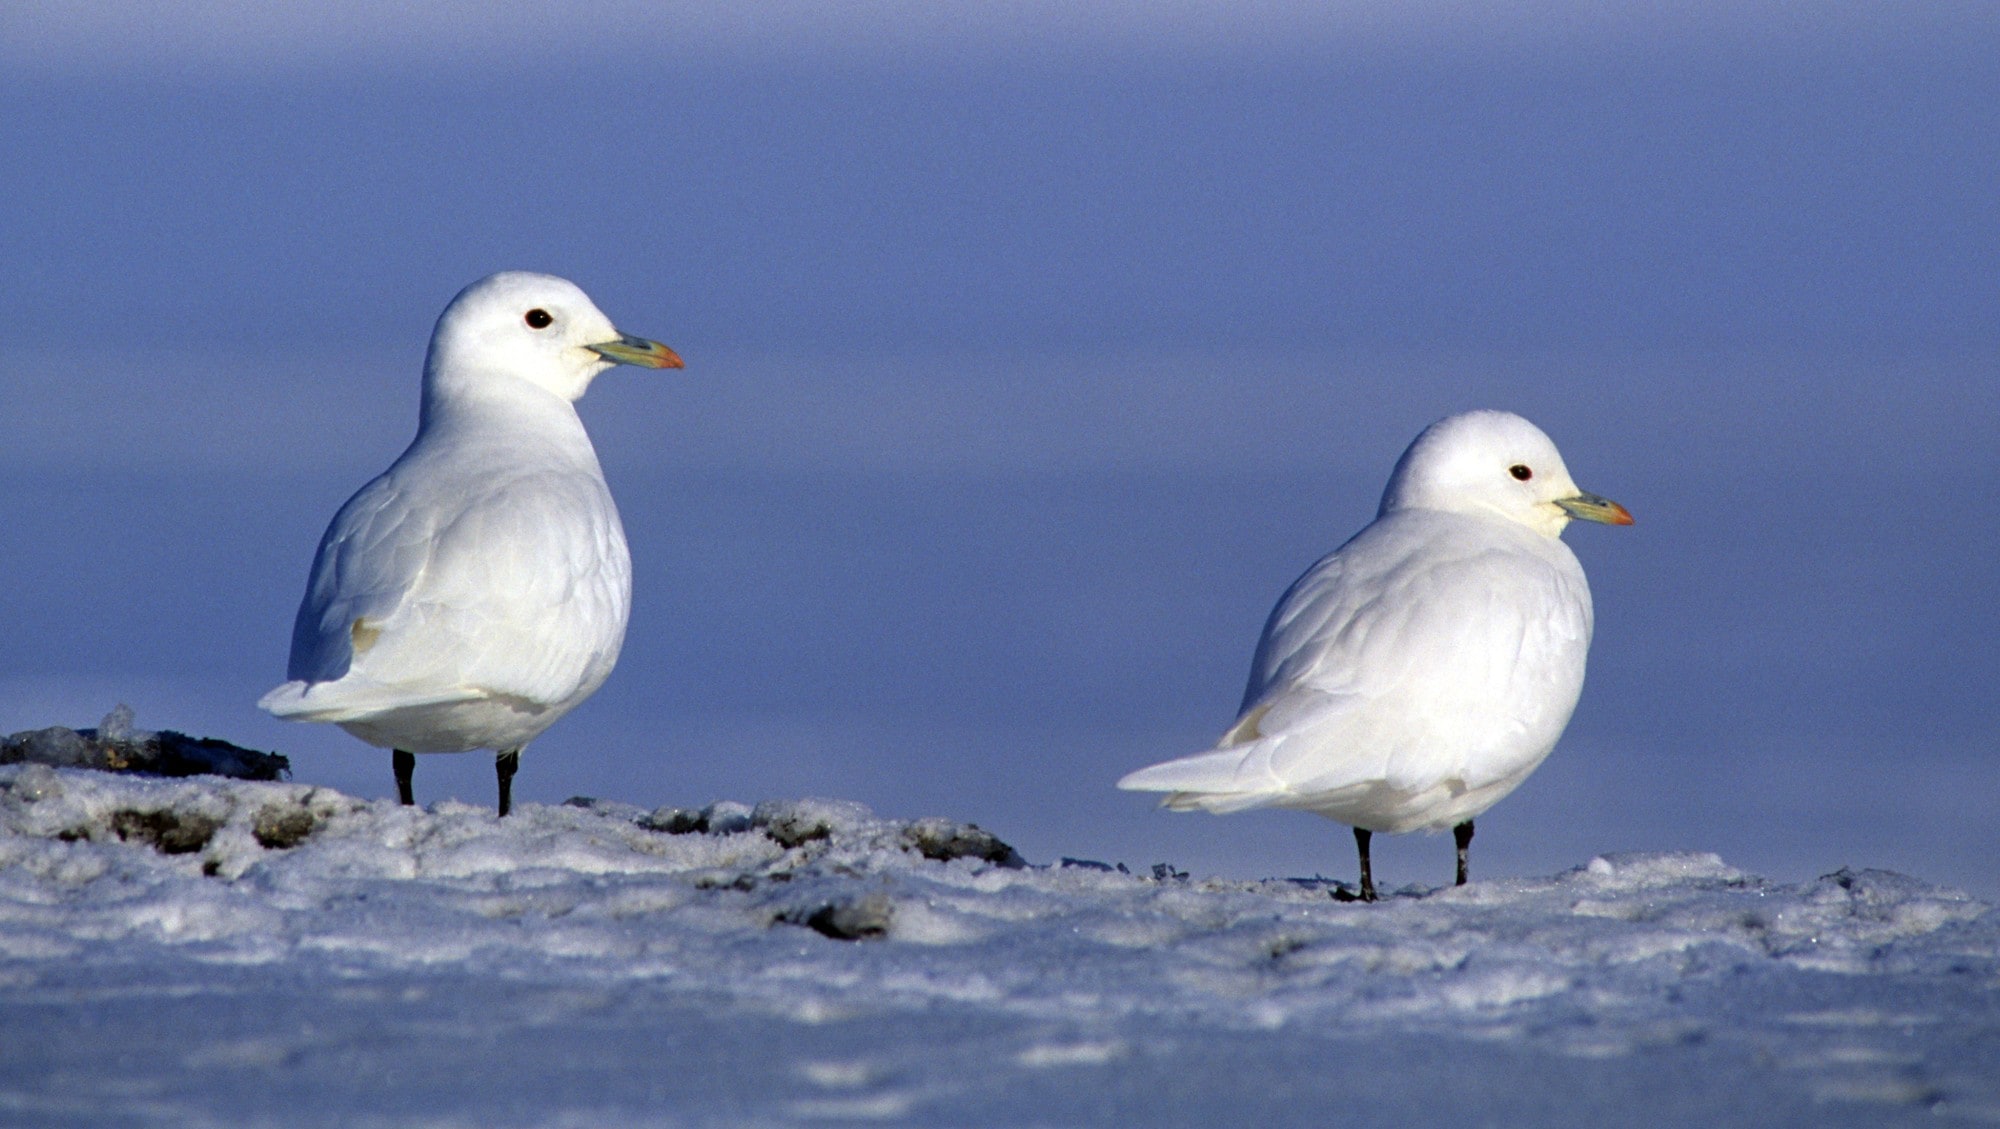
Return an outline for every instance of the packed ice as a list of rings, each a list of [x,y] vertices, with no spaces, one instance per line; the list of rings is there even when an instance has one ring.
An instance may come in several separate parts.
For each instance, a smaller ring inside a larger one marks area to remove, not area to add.
[[[598,799],[521,806],[508,819],[457,801],[412,808],[302,783],[158,778],[21,762],[0,770],[0,1116],[54,1125],[369,1124],[801,1124],[844,1119],[929,1124],[1321,1124],[1335,1110],[1362,1120],[1483,1114],[1532,1124],[1589,1124],[1644,1108],[1655,1125],[2000,1121],[2000,913],[1966,895],[1886,871],[1842,870],[1803,884],[1771,883],[1702,853],[1601,856],[1548,878],[1484,878],[1459,888],[1386,890],[1377,905],[1339,903],[1329,879],[1217,880],[1156,863],[1020,858],[998,830],[943,818],[888,820],[851,801],[811,799],[650,810]]]

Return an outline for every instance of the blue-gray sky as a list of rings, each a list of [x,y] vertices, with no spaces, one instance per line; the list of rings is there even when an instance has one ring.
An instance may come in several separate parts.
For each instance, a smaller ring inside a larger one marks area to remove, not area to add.
[[[625,511],[639,572],[633,638],[614,681],[532,750],[520,783],[529,800],[588,792],[651,805],[819,792],[982,821],[1028,849],[1249,873],[1348,872],[1338,829],[1299,816],[1168,817],[1109,787],[1126,768],[1202,746],[1228,723],[1264,611],[1296,573],[1367,520],[1401,446],[1434,417],[1477,405],[1518,409],[1553,433],[1581,483],[1632,506],[1638,527],[1570,533],[1597,587],[1601,628],[1583,708],[1557,757],[1481,825],[1488,872],[1548,870],[1615,848],[1700,848],[1783,875],[1872,863],[2000,892],[1988,842],[2000,782],[1995,520],[2000,478],[2000,18],[1986,5],[1347,5],[1169,4],[525,5],[10,5],[0,15],[0,278],[14,318],[0,345],[0,543],[10,578],[0,728],[88,723],[123,697],[141,721],[285,749],[303,777],[379,795],[387,760],[334,730],[280,726],[250,706],[282,673],[289,619],[317,533],[339,502],[407,442],[428,327],[457,287],[497,268],[547,269],[577,279],[624,328],[670,342],[691,366],[667,379],[612,373],[582,405]],[[426,758],[419,791],[491,802],[484,764]],[[1383,851],[1390,881],[1439,880],[1448,847],[1420,839]]]

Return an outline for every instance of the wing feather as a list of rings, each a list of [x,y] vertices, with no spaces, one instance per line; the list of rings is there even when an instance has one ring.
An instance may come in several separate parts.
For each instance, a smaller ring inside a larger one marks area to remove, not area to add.
[[[1521,759],[1544,756],[1574,704],[1590,629],[1589,601],[1580,570],[1558,541],[1539,546],[1530,531],[1468,530],[1463,516],[1408,511],[1388,514],[1307,571],[1277,602],[1257,649],[1239,718],[1216,750],[1140,770],[1120,782],[1123,787],[1174,792],[1168,806],[1231,810],[1263,804],[1344,810],[1344,804],[1386,804],[1392,799],[1479,788],[1518,770]],[[1567,693],[1523,693],[1529,683],[1560,683]],[[1521,703],[1549,703],[1541,715]]]
[[[415,701],[470,691],[546,703],[599,681],[614,663],[622,641],[630,584],[629,555],[617,514],[602,480],[595,473],[554,474],[545,466],[528,475],[441,476],[434,464],[423,474],[411,474],[401,461],[344,504],[325,534],[295,625],[289,679],[310,684],[352,680],[359,697],[364,686],[396,688]]]

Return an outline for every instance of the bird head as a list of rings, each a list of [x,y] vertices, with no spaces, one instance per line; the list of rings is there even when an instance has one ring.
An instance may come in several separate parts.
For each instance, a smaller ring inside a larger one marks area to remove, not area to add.
[[[558,276],[512,271],[490,275],[461,290],[440,316],[432,337],[426,368],[426,386],[438,391],[510,380],[525,381],[572,402],[582,396],[595,376],[618,363],[657,368],[680,368],[684,362],[670,349],[660,343],[622,334],[578,286]]]
[[[1384,494],[1381,514],[1403,509],[1425,509],[1500,517],[1527,526],[1549,537],[1558,537],[1572,518],[1625,526],[1633,523],[1630,513],[1617,503],[1578,488],[1551,439],[1528,420],[1508,412],[1480,410],[1447,417],[1427,427],[1401,456]]]

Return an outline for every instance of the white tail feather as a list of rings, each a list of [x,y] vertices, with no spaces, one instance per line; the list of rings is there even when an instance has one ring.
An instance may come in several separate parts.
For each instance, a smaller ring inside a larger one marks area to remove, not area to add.
[[[259,707],[277,717],[288,720],[337,723],[369,719],[386,711],[481,700],[489,696],[484,691],[467,687],[450,687],[424,693],[414,693],[410,689],[359,680],[351,676],[334,682],[291,681],[275,688],[258,701]]]

